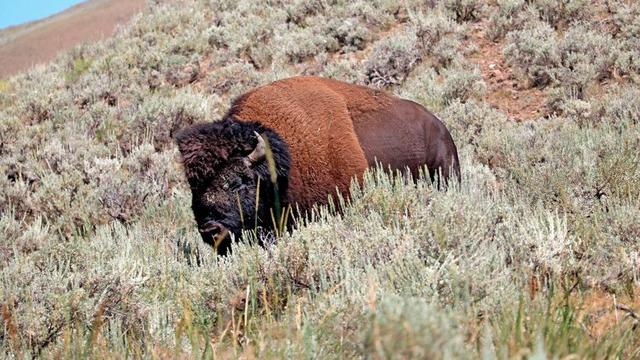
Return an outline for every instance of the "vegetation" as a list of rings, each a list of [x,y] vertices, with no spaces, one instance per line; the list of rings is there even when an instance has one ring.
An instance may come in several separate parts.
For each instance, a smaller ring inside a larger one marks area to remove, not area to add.
[[[631,1],[534,0],[462,1],[371,1],[305,0],[254,2],[185,0],[179,3],[154,3],[116,36],[99,44],[79,46],[51,63],[0,82],[0,350],[5,357],[165,357],[472,358],[638,358],[640,198],[639,4]],[[316,74],[376,86],[425,104],[449,126],[460,150],[463,174],[462,185],[438,192],[423,178],[414,186],[373,168],[339,215],[324,206],[271,246],[263,248],[250,241],[236,244],[232,257],[219,258],[201,241],[190,211],[190,192],[182,175],[172,137],[176,130],[195,122],[220,119],[233,97],[255,86],[295,74]],[[540,88],[546,104],[542,117],[516,123],[488,98],[486,69],[476,61],[484,55],[483,41],[499,47],[521,90]]]

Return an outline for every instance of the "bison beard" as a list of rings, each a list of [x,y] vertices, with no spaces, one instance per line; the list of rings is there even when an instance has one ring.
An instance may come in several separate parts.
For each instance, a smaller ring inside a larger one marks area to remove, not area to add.
[[[217,249],[219,254],[226,254],[231,244],[231,235],[240,236],[243,229],[273,230],[279,220],[278,211],[290,205],[304,212],[316,204],[326,203],[329,196],[338,193],[348,197],[350,183],[355,178],[360,181],[367,167],[379,163],[386,169],[409,171],[415,176],[426,166],[432,181],[437,179],[437,173],[441,173],[440,182],[446,184],[451,175],[460,179],[460,170],[456,146],[444,124],[421,105],[369,88],[316,77],[295,77],[277,81],[245,93],[233,102],[230,110],[221,121],[195,125],[178,132],[176,138],[192,193],[192,208],[203,240]]]

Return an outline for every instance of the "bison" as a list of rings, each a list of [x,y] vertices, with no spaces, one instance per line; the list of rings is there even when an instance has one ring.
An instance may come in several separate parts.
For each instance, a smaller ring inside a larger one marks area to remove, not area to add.
[[[425,164],[433,181],[440,174],[440,182],[446,184],[453,175],[459,180],[460,169],[456,146],[446,126],[422,106],[414,102],[395,97],[382,91],[320,77],[292,77],[253,89],[236,99],[222,121],[197,124],[182,130],[175,137],[192,194],[192,209],[203,241],[215,247],[220,255],[227,253],[231,244],[231,233],[237,238],[243,229],[273,230],[287,207],[291,206],[303,212],[318,204],[327,203],[329,195],[340,193],[347,196],[352,178],[360,180],[367,167],[377,162],[392,170],[409,170],[415,177]]]

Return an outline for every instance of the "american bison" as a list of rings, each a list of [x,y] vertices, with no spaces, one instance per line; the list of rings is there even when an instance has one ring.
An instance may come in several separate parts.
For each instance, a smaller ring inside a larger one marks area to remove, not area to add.
[[[410,170],[415,177],[425,164],[433,181],[441,174],[440,182],[445,184],[452,175],[459,179],[460,170],[456,146],[446,126],[422,106],[414,102],[398,98],[379,90],[319,77],[296,77],[277,81],[252,90],[236,99],[223,119],[216,122],[196,124],[179,132],[176,137],[185,171],[192,193],[192,208],[203,240],[216,248],[219,254],[226,254],[231,244],[231,233],[238,237],[243,229],[273,229],[281,215],[280,211],[288,206],[304,211],[316,204],[327,203],[329,195],[340,193],[348,195],[350,183],[354,177],[361,179],[366,168],[377,161],[387,169]]]

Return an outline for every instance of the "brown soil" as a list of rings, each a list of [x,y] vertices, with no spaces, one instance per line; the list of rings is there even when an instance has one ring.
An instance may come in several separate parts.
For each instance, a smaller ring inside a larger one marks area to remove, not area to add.
[[[607,334],[615,327],[625,324],[638,324],[640,321],[640,288],[633,289],[633,295],[629,294],[618,297],[598,289],[594,290],[587,295],[577,300],[581,303],[579,315],[580,319],[592,337],[598,339]]]
[[[6,77],[29,68],[36,64],[49,61],[59,52],[86,41],[96,41],[112,35],[117,25],[126,23],[133,15],[141,10],[145,4],[145,0],[91,0],[75,6],[63,12],[38,21],[5,29],[0,32],[0,78]]]
[[[487,85],[487,92],[484,100],[494,107],[500,110],[516,121],[535,119],[545,115],[545,95],[543,91],[537,88],[523,89],[519,86],[511,68],[506,63],[502,52],[503,44],[499,42],[493,42],[485,37],[485,31],[490,25],[486,19],[474,25],[469,42],[478,46],[479,50],[469,58],[479,65],[483,79]]]

